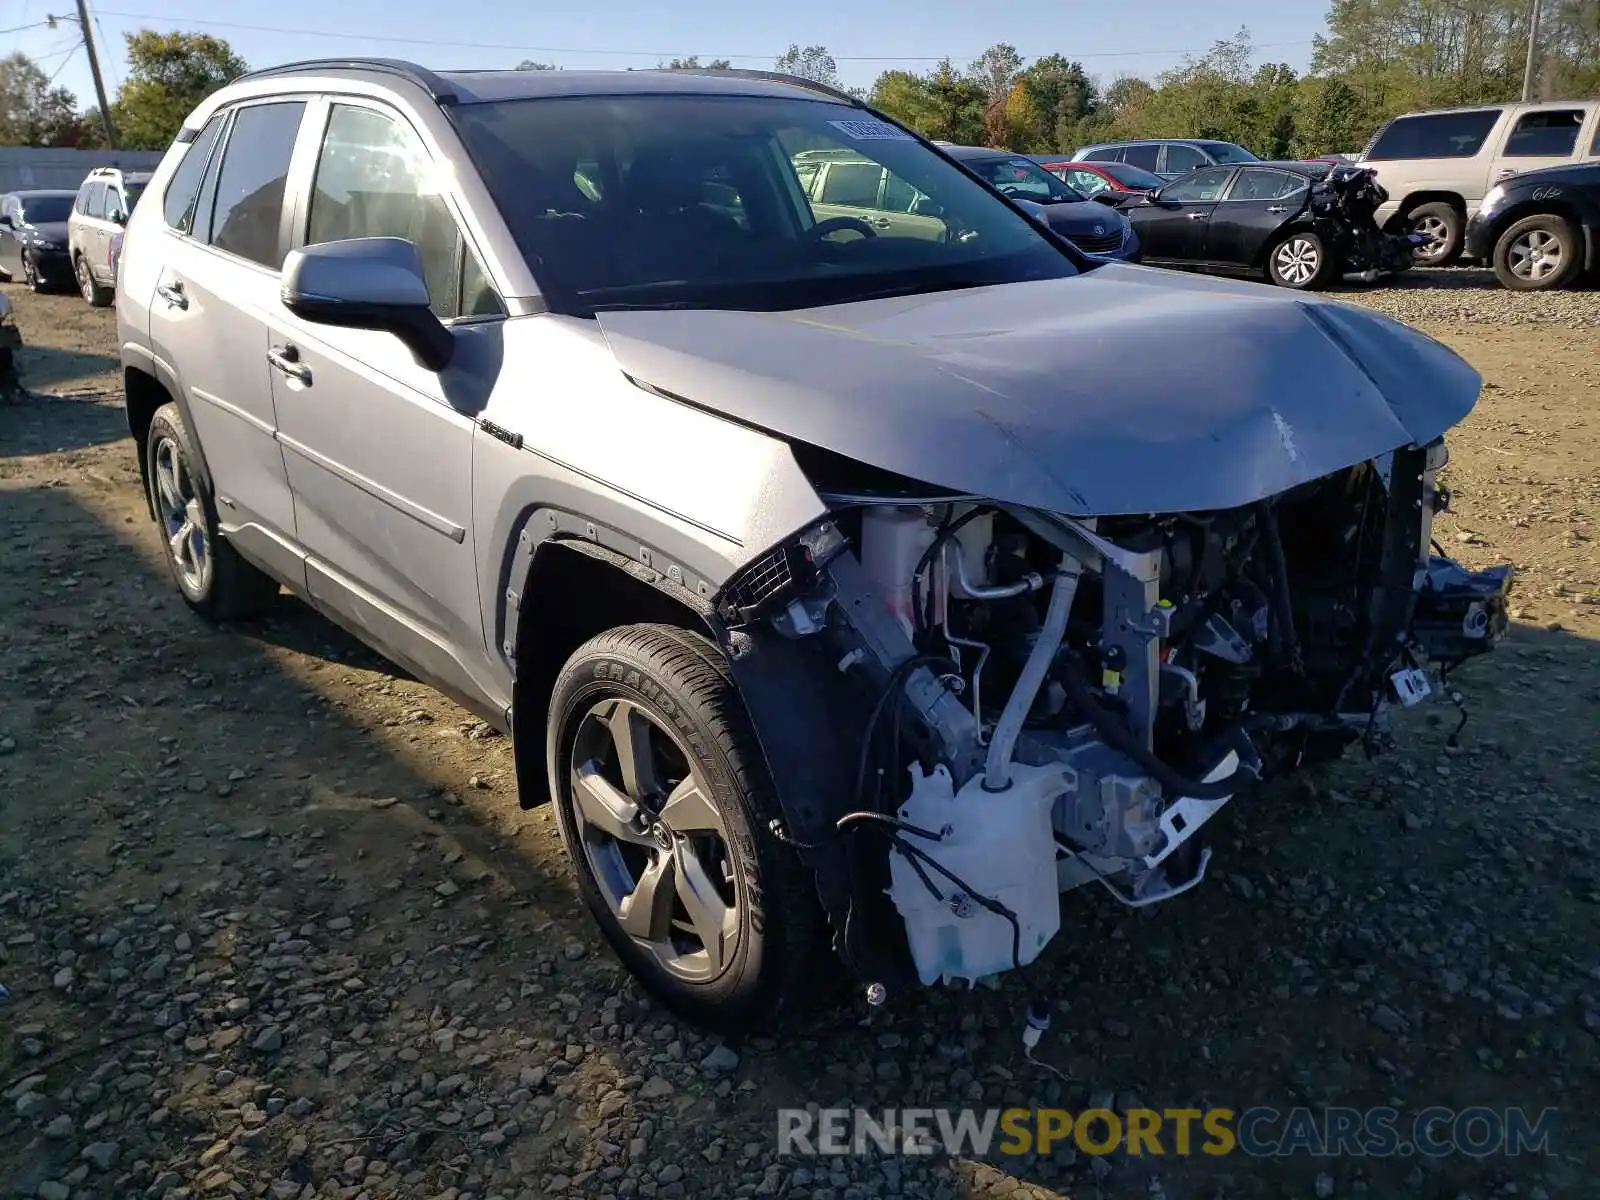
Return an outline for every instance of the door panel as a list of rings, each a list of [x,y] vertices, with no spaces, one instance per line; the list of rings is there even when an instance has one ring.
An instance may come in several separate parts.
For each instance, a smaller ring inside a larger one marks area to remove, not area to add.
[[[1304,206],[1308,190],[1304,180],[1279,171],[1245,168],[1235,177],[1227,198],[1219,204],[1208,223],[1204,251],[1206,259],[1219,265],[1237,269],[1253,266],[1278,229],[1298,215]]]
[[[268,314],[280,307],[278,274],[167,233],[167,254],[150,300],[151,345],[155,354],[169,365],[186,396],[189,417],[212,477],[224,533],[240,532],[239,542],[249,553],[260,538],[268,539],[268,549],[257,553],[294,585],[301,583],[294,557],[269,547],[293,541],[294,511],[276,434],[277,424],[266,360]]]
[[[271,380],[300,542],[308,555],[307,586],[313,599],[356,623],[396,657],[461,694],[487,694],[481,681],[487,674],[471,525],[471,465],[475,420],[450,406],[444,391],[458,363],[446,369],[444,380],[416,364],[396,338],[384,333],[313,326],[280,309],[271,326],[271,350],[298,370],[267,367]]]
[[[494,685],[483,628],[472,532],[472,459],[476,420],[495,374],[501,330],[497,322],[462,324],[455,333],[456,352],[439,374],[423,368],[395,336],[375,331],[314,325],[278,306],[263,357],[269,371],[301,544],[307,553],[307,585],[311,598],[431,681],[478,707],[504,711]],[[328,106],[307,164],[307,194],[299,210],[307,244],[370,236],[400,237],[416,245],[435,315],[451,321],[463,312],[463,266],[473,261],[437,172],[418,134],[401,114],[374,103],[339,99]]]
[[[1129,210],[1126,215],[1133,219],[1144,249],[1144,260],[1165,259],[1184,261],[1198,261],[1202,256],[1205,240],[1205,227],[1216,206],[1216,202],[1141,207]]]

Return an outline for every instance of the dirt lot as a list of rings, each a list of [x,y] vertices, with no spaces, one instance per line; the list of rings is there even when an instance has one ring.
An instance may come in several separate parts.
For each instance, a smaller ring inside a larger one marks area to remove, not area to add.
[[[852,992],[777,1037],[722,1048],[650,1007],[579,913],[550,818],[517,808],[508,743],[292,602],[256,626],[214,630],[189,614],[166,577],[138,486],[115,383],[113,317],[70,297],[38,298],[14,290],[33,401],[0,411],[0,978],[0,1183],[25,1196],[119,1200],[142,1196],[402,1197],[689,1196],[884,1197],[1572,1197],[1600,1195],[1593,1112],[1600,1103],[1600,541],[1600,321],[1503,325],[1503,296],[1452,286],[1449,323],[1425,326],[1471,359],[1489,381],[1478,410],[1455,437],[1441,541],[1473,565],[1508,557],[1519,566],[1516,628],[1501,652],[1457,675],[1471,716],[1458,750],[1445,745],[1455,712],[1443,705],[1410,722],[1403,750],[1297,780],[1221,817],[1212,877],[1189,898],[1140,914],[1080,891],[1041,970],[1061,999],[1040,1054],[1072,1074],[1065,1085],[1021,1058],[1019,990],[925,994],[871,1018]],[[1556,1155],[1251,1159],[1055,1153],[977,1162],[919,1157],[779,1158],[777,1108],[822,1106],[1392,1107],[1410,1116],[1432,1105],[1561,1111]],[[1417,282],[1369,301],[1403,313]]]

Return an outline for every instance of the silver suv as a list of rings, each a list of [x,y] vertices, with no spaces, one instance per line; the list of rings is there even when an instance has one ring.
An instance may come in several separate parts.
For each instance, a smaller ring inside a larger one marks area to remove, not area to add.
[[[151,176],[145,172],[126,172],[119,168],[107,167],[93,170],[81,185],[67,224],[69,256],[76,281],[85,300],[93,306],[102,307],[112,302],[124,229]]]
[[[1152,139],[1088,145],[1078,148],[1071,157],[1072,162],[1117,162],[1130,164],[1169,179],[1175,179],[1194,170],[1212,166],[1259,162],[1258,157],[1240,145],[1209,139]]]
[[[288,589],[513,737],[522,804],[552,803],[582,897],[626,965],[680,1014],[725,1026],[769,1017],[811,972],[810,949],[830,943],[877,1003],[914,984],[1024,970],[1061,925],[1059,892],[1089,882],[1141,906],[1183,893],[1206,873],[1205,820],[1260,773],[1330,755],[1381,726],[1386,701],[1426,694],[1425,662],[1450,663],[1487,648],[1504,624],[1505,571],[1470,574],[1428,551],[1443,433],[1475,404],[1480,378],[1448,349],[1382,316],[1314,299],[1087,259],[926,142],[848,96],[798,80],[736,72],[472,72],[443,75],[391,61],[333,61],[258,71],[215,93],[188,120],[131,217],[116,289],[128,418],[174,580],[191,607],[208,618],[246,617]],[[809,156],[875,163],[920,195],[938,236],[813,207],[796,168]]]

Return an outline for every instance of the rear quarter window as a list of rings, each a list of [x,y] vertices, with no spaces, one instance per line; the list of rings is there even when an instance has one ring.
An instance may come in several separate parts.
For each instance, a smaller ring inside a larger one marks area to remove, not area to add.
[[[1368,161],[1388,161],[1414,159],[1469,158],[1478,153],[1502,113],[1500,109],[1485,109],[1465,112],[1426,114],[1396,118],[1383,130],[1366,156]]]
[[[191,229],[199,190],[206,167],[225,118],[223,113],[211,118],[185,151],[168,184],[163,199],[163,216],[166,226],[188,233]]]

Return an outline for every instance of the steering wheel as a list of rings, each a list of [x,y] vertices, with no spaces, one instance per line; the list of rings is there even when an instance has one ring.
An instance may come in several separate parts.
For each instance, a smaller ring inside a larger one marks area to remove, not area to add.
[[[1012,184],[998,184],[995,189],[1001,194],[1009,198],[1017,198],[1023,195],[1022,189],[1016,185]]]
[[[847,229],[860,233],[865,239],[874,239],[878,236],[876,230],[864,219],[847,216],[838,216],[817,222],[810,230],[810,237],[817,240],[825,239],[833,233]]]

